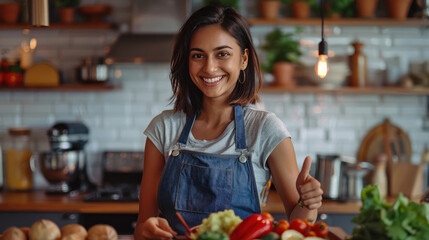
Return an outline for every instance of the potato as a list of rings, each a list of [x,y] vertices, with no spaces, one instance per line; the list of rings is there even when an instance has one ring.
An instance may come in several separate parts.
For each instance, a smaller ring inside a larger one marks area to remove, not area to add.
[[[50,220],[46,219],[42,219],[40,220],[35,222],[30,228],[29,234],[30,240],[59,240],[61,237],[61,233],[59,227],[55,223]]]
[[[20,229],[25,235],[27,240],[28,238],[29,240],[29,232],[30,228],[28,227],[20,227]]]
[[[74,223],[72,224],[68,224],[61,228],[61,235],[63,240],[67,235],[78,235],[73,237],[75,238],[69,238],[72,239],[79,239],[84,240],[87,238],[88,234],[86,230],[83,226],[79,224]]]
[[[93,226],[88,230],[88,240],[116,240],[118,239],[118,235],[116,231],[112,226],[105,224],[97,224]]]
[[[84,240],[87,238],[83,238],[82,235],[81,235],[78,233],[70,233],[72,234],[64,235],[61,237],[61,240]]]
[[[26,240],[26,238],[25,234],[22,230],[17,227],[13,226],[15,227],[10,227],[5,230],[2,235],[1,239],[4,240]]]

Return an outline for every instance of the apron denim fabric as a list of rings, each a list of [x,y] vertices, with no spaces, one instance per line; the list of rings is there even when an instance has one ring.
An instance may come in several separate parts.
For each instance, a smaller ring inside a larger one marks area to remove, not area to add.
[[[175,215],[178,211],[183,217],[190,227],[201,224],[203,218],[207,217],[213,212],[222,211],[226,209],[233,209],[236,215],[240,216],[242,219],[254,213],[260,213],[261,209],[251,160],[245,154],[247,150],[245,137],[243,111],[241,106],[234,106],[235,122],[236,144],[237,155],[223,155],[189,151],[180,149],[180,145],[186,145],[189,134],[196,116],[192,117],[188,119],[178,142],[179,149],[172,151],[162,174],[158,189],[158,202],[160,213],[160,217],[166,218],[172,228],[180,234],[184,234],[186,230]]]

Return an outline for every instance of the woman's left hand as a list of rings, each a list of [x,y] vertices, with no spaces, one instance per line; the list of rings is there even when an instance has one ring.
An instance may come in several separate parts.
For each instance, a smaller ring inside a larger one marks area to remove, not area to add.
[[[311,176],[309,173],[311,166],[311,157],[307,156],[304,161],[301,171],[297,177],[296,186],[298,193],[299,193],[301,202],[303,206],[310,210],[317,209],[322,205],[322,197],[323,191],[320,186],[320,182]]]

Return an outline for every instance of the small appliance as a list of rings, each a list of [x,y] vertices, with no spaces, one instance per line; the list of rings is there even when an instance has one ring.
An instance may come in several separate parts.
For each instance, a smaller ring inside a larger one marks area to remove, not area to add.
[[[51,148],[51,151],[43,152],[39,155],[41,171],[43,175],[51,185],[48,189],[46,193],[62,193],[64,194],[76,191],[85,192],[95,188],[95,185],[88,179],[86,164],[86,155],[84,151],[84,147],[88,140],[89,129],[83,123],[77,122],[57,122],[47,132]]]
[[[102,185],[95,191],[89,194],[85,199],[85,201],[138,201],[143,168],[144,152],[134,151],[106,151],[102,153]]]

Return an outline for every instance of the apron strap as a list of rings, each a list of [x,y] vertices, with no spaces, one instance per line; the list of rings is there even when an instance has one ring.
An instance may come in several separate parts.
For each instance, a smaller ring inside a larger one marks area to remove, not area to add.
[[[195,115],[188,118],[184,128],[182,131],[181,135],[178,142],[182,144],[186,145],[189,134],[193,125],[194,121],[196,117],[196,113]]]
[[[234,108],[235,116],[236,138],[236,146],[237,150],[243,151],[241,150],[246,150],[247,148],[245,137],[245,129],[243,113],[242,107],[240,105],[236,105]]]
[[[247,149],[247,147],[245,137],[245,133],[244,120],[242,107],[238,105],[237,104],[234,108],[235,120],[234,118],[235,124],[236,132],[236,148],[241,151]],[[196,118],[196,114],[193,116],[188,118],[185,125],[178,142],[185,145],[187,144],[187,140],[195,119]]]

